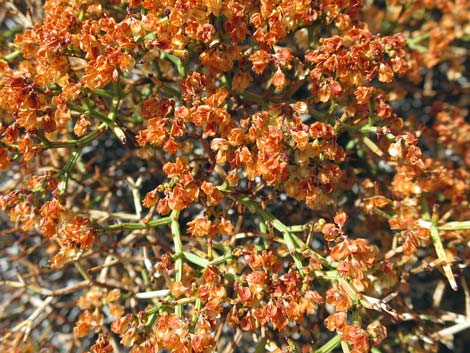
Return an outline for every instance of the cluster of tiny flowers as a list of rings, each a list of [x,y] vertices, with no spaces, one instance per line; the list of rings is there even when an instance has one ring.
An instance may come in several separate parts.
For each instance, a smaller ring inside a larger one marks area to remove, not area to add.
[[[70,350],[107,353],[125,350],[134,353],[195,353],[249,351],[329,353],[341,346],[343,352],[366,353],[372,350],[421,352],[438,350],[440,339],[450,343],[446,312],[440,306],[445,285],[469,297],[463,272],[470,264],[468,246],[470,231],[470,159],[469,82],[464,76],[470,32],[470,8],[465,0],[438,1],[284,0],[48,0],[35,12],[12,1],[5,13],[18,15],[7,23],[0,17],[0,206],[6,250],[1,252],[15,267],[1,278],[0,286],[8,291],[0,306],[8,325],[0,324],[0,348],[9,353]],[[431,308],[441,316],[433,320],[421,313],[409,284],[425,277],[437,284]],[[24,308],[25,318],[17,316],[19,307]]]

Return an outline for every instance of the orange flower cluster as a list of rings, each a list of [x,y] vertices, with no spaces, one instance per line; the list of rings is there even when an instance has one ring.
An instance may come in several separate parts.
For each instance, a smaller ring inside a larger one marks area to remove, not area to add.
[[[240,281],[235,283],[234,288],[237,294],[237,298],[228,316],[228,321],[233,325],[239,325],[242,330],[251,331],[258,327],[271,325],[275,329],[280,330],[285,329],[289,322],[302,322],[305,315],[315,313],[319,304],[323,302],[323,297],[317,292],[311,289],[313,280],[301,277],[298,272],[279,273],[283,266],[275,254],[271,252],[264,251],[260,254],[253,249],[243,249],[242,254],[252,272],[240,276]]]
[[[470,8],[465,0],[438,1],[282,0],[108,0],[47,0],[35,10],[31,2],[10,2],[0,13],[0,156],[1,264],[0,346],[2,352],[75,351],[110,353],[125,349],[133,353],[238,351],[309,352],[438,351],[441,343],[455,346],[468,308],[456,307],[451,316],[446,310],[455,298],[442,293],[454,289],[458,302],[469,303],[466,271],[470,265],[468,243],[470,232],[470,141],[468,55]]]

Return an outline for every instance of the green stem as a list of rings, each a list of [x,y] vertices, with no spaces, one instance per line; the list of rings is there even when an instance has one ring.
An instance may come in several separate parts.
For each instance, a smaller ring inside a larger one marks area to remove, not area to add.
[[[127,223],[109,225],[101,229],[104,231],[121,230],[140,230],[152,228],[172,223],[173,219],[170,217],[166,217],[155,220],[152,220],[147,223],[131,223],[133,222]]]
[[[115,121],[117,113],[121,99],[121,89],[119,83],[118,84],[117,82],[113,84],[114,96],[113,94],[111,109],[108,115],[108,119],[111,121]]]
[[[176,89],[168,85],[162,84],[162,85],[159,89],[169,96],[171,97],[180,98],[181,98],[181,93]]]
[[[419,43],[424,40],[429,38],[431,34],[431,31],[430,31],[423,34],[417,36],[413,38],[407,38],[407,43],[409,47],[414,49],[417,45]]]
[[[336,335],[321,347],[317,350],[316,349],[315,353],[329,353],[333,351],[340,343],[340,337],[337,335]]]
[[[124,131],[118,126],[116,122],[104,114],[88,107],[83,107],[72,103],[68,103],[68,107],[72,110],[95,118],[101,121],[106,124],[108,128],[112,130],[115,135],[120,141],[121,143],[126,144],[126,137]]]
[[[452,289],[456,291],[458,288],[452,269],[448,261],[441,237],[440,237],[437,223],[439,219],[437,212],[433,212],[431,216],[428,204],[424,196],[422,199],[423,219],[427,221],[431,221],[431,225],[429,229],[433,243],[438,259],[443,262],[442,266],[445,275],[448,280],[450,285]]]
[[[176,210],[173,210],[170,217],[171,219],[171,230],[173,238],[176,259],[175,262],[175,282],[181,282],[183,277],[183,245],[181,239],[181,232],[179,222],[179,217],[180,211]],[[182,319],[182,305],[178,304],[175,308],[175,312],[178,317]]]
[[[351,283],[350,283],[345,279],[340,276],[338,272],[337,275],[337,280],[339,284],[343,287],[349,297],[350,297],[354,304],[357,304],[361,302],[356,290]]]
[[[341,341],[341,346],[343,353],[350,353],[350,350],[348,345],[347,342],[343,341]]]
[[[70,103],[66,105],[72,110],[89,116],[97,119],[109,125],[112,121],[104,114],[100,112],[93,109],[89,109],[88,107],[84,107],[76,104]]]
[[[103,123],[98,126],[97,129],[79,139],[75,140],[65,141],[51,141],[40,137],[42,141],[41,148],[44,150],[58,148],[67,148],[72,147],[77,148],[81,148],[88,144],[103,133],[106,129],[107,125]]]
[[[290,253],[293,258],[295,264],[298,269],[301,276],[303,277],[305,274],[303,270],[303,265],[300,257],[298,253],[297,254],[297,249],[294,242],[292,233],[287,232],[283,232],[283,237]]]
[[[383,151],[368,137],[367,136],[363,136],[363,143],[374,153],[378,156],[381,157],[384,155]]]
[[[469,230],[470,228],[470,221],[464,221],[458,222],[460,221],[457,221],[453,222],[449,222],[444,224],[440,226],[438,226],[438,230]]]
[[[262,353],[266,352],[266,345],[268,342],[267,338],[263,337],[258,341],[258,342],[255,347],[255,349],[254,353]]]
[[[367,133],[377,133],[378,129],[378,127],[369,125],[366,125],[359,129],[360,132]],[[396,136],[390,133],[384,135],[388,140],[392,141],[396,141]],[[351,126],[350,124],[349,126]]]
[[[173,63],[176,67],[179,75],[180,77],[184,77],[185,75],[185,68],[181,59],[178,57],[174,55],[164,52],[162,52],[161,55],[161,59],[167,59]]]
[[[300,246],[306,246],[296,235],[291,232],[291,228],[294,226],[289,227],[284,224],[268,211],[264,210],[260,204],[246,197],[242,197],[237,199],[240,203],[250,208],[256,212],[263,220],[268,222],[272,224],[275,229],[282,233],[287,246],[293,257],[294,261],[301,272],[303,267],[299,256],[296,249]],[[329,265],[331,264],[325,258],[320,255],[316,253],[315,254],[324,264]]]
[[[298,225],[288,226],[288,228],[289,232],[294,233],[304,232],[305,231],[309,229],[309,226],[304,224],[305,225]]]
[[[21,51],[19,50],[15,50],[9,54],[5,55],[3,58],[5,61],[10,62],[12,61],[21,55]]]
[[[64,195],[66,191],[70,172],[75,164],[79,158],[81,153],[81,148],[79,148],[72,152],[72,153],[71,157],[65,166],[61,173],[61,182],[58,187],[60,195]]]
[[[387,219],[391,219],[392,217],[392,216],[380,209],[376,208],[374,208],[373,211],[378,215],[383,217]]]
[[[119,13],[119,14],[126,15],[127,15],[127,11],[119,6],[115,5],[110,5],[107,7],[111,10],[113,10]]]
[[[229,254],[225,254],[218,257],[210,261],[207,259],[199,256],[193,253],[183,251],[182,254],[185,259],[194,264],[202,268],[206,268],[211,265],[215,265],[216,266],[224,263],[231,260],[233,255]],[[177,259],[179,255],[175,254],[175,259]]]
[[[80,22],[84,20],[85,16],[85,12],[82,8],[82,10],[80,10],[78,17],[78,19]]]
[[[192,324],[194,327],[197,323],[199,316],[198,317],[199,312],[202,307],[202,302],[200,298],[198,297],[195,302],[195,306],[194,311],[195,309],[195,315],[193,315],[192,320]]]
[[[99,96],[102,96],[108,98],[114,98],[114,95],[107,91],[108,90],[98,88],[94,90],[93,89],[93,93]]]
[[[185,259],[194,264],[202,268],[207,268],[207,266],[209,266],[211,262],[205,258],[199,256],[193,253],[189,252],[183,252],[183,255]],[[179,257],[175,254],[176,259]]]
[[[157,316],[157,311],[152,313],[151,313],[146,324],[146,327],[151,328],[155,322],[157,318],[158,314]],[[157,308],[160,309],[160,307]]]

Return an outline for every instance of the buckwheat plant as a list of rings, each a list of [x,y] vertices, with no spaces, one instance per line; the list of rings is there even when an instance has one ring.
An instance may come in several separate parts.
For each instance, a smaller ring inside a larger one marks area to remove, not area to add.
[[[467,0],[260,0],[6,0],[0,7],[0,246],[0,346],[2,352],[179,353],[230,352],[368,353],[465,351],[465,332],[470,326],[470,246],[470,6]]]

